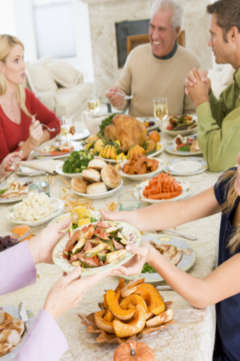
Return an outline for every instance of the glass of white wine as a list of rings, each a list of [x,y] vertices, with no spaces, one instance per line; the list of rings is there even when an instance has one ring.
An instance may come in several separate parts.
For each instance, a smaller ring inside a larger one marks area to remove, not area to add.
[[[100,106],[100,102],[99,98],[95,97],[92,97],[92,98],[88,100],[88,110],[91,112],[97,113],[99,110]]]
[[[158,120],[158,124],[161,130],[162,130],[163,126],[163,122],[165,118],[166,119],[168,115],[168,106],[167,97],[159,97],[157,98],[153,98],[153,107],[154,117]]]

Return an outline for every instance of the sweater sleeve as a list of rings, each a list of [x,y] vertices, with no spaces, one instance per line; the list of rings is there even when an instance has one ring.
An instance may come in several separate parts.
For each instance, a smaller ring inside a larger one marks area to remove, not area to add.
[[[3,129],[1,123],[1,119],[0,122],[0,164],[4,158],[9,154],[9,149],[6,141],[6,137],[5,137]]]
[[[236,164],[237,156],[239,149],[240,130],[239,126],[240,120],[240,107],[238,107],[229,113],[223,118],[220,126],[217,120],[213,116],[209,102],[205,102],[197,107],[198,123],[198,139],[200,147],[207,162],[210,171],[219,171],[224,170]]]
[[[124,93],[128,95],[131,94],[132,75],[131,72],[131,59],[132,55],[131,52],[127,59],[123,69],[122,70],[120,77],[116,85],[120,87],[120,88]],[[120,110],[125,110],[129,104],[129,101],[125,100]]]
[[[18,354],[13,361],[27,361],[31,360],[38,361],[59,361],[64,352],[68,349],[67,341],[64,336],[57,323],[51,315],[45,310],[41,310],[37,318],[32,326],[29,331]]]
[[[19,244],[4,251],[0,252],[0,295],[22,288],[35,281],[36,277],[36,272],[35,265],[32,258],[27,242],[24,242]]]
[[[56,131],[52,132],[50,132],[50,138],[52,138],[56,136],[60,131],[60,121],[55,114],[55,113],[48,109],[29,89],[26,89],[26,103],[28,110],[30,107],[30,110],[31,114],[35,115],[38,120],[42,123],[44,123],[49,126],[48,127],[52,128],[56,128]]]

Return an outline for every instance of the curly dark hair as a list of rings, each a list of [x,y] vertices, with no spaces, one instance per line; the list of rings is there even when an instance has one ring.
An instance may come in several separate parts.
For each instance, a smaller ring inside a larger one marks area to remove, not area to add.
[[[207,6],[207,12],[210,14],[215,14],[217,18],[217,25],[224,30],[223,31],[224,40],[227,41],[226,36],[227,32],[235,25],[240,33],[240,0],[219,0],[214,3]]]

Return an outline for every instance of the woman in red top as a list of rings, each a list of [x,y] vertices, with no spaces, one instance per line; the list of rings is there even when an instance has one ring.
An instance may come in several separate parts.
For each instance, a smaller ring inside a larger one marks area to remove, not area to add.
[[[55,136],[60,132],[60,121],[53,112],[49,110],[36,98],[32,92],[24,87],[25,72],[24,53],[24,45],[16,38],[9,35],[0,35],[0,177],[6,174],[20,158],[26,158],[33,149],[37,147],[42,143]],[[55,131],[48,132],[47,128],[42,126],[43,123]]]

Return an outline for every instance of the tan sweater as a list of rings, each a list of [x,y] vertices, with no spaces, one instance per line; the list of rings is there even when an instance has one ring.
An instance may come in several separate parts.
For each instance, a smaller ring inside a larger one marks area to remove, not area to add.
[[[194,111],[194,107],[190,99],[184,94],[184,86],[185,78],[189,72],[194,67],[199,67],[199,63],[196,57],[188,50],[178,45],[178,49],[172,58],[164,60],[158,59],[152,55],[151,44],[145,44],[134,48],[128,57],[117,85],[127,94],[135,94],[134,98],[129,103],[129,113],[134,116],[153,116],[153,109],[152,100],[154,97],[165,96],[168,98],[168,104],[169,114],[175,115]],[[128,106],[127,101],[123,108]]]

